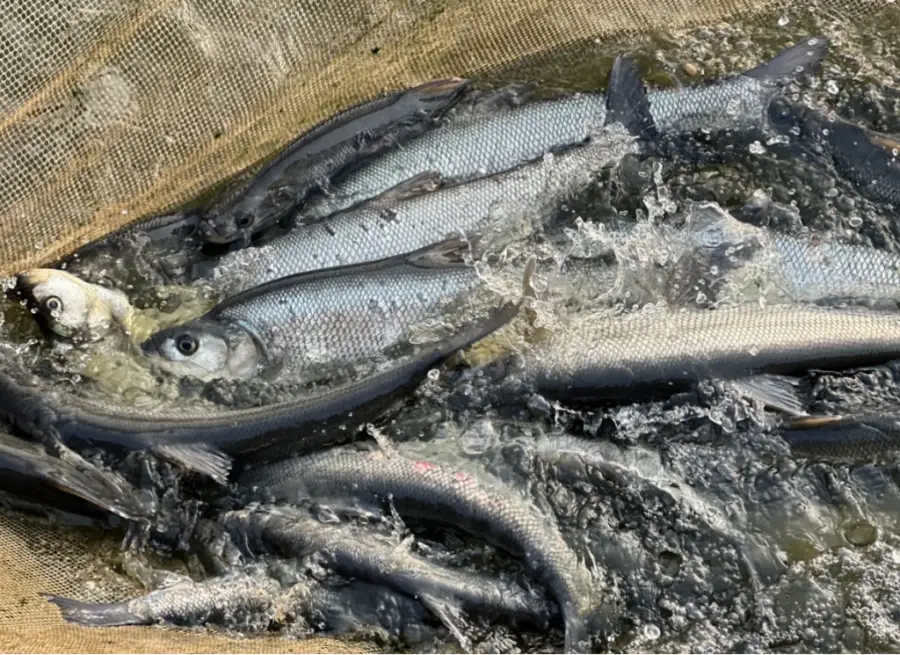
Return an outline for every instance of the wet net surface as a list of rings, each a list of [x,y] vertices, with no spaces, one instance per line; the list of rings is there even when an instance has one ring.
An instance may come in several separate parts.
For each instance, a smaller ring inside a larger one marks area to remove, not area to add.
[[[502,81],[529,79],[564,88],[584,88],[604,82],[592,63],[625,47],[647,54],[672,48],[680,30],[703,24],[728,36],[717,53],[694,53],[706,77],[736,71],[767,58],[790,40],[774,26],[788,7],[773,1],[606,2],[560,2],[492,0],[483,2],[195,2],[166,0],[154,3],[102,1],[48,2],[6,2],[0,8],[3,47],[0,56],[0,264],[5,275],[47,263],[127,223],[188,201],[232,175],[271,156],[302,129],[341,108],[386,90],[454,74]],[[69,528],[4,512],[0,516],[0,564],[4,573],[0,603],[0,648],[6,651],[135,652],[181,651],[362,652],[373,646],[329,640],[252,640],[152,628],[87,629],[63,624],[55,608],[37,594],[44,591],[97,602],[125,598],[142,592],[131,579],[113,572],[120,537]],[[827,2],[818,7],[818,28],[850,19],[870,20],[890,2]],[[854,577],[856,556],[838,553],[806,566],[824,589],[833,570]],[[861,64],[859,78],[890,77],[890,71],[867,62],[857,50],[842,63]],[[748,24],[748,40],[758,44],[766,33],[773,39],[766,52],[743,52],[737,24]],[[800,589],[812,583],[805,579],[782,583]],[[897,128],[889,122],[873,125],[879,129]]]

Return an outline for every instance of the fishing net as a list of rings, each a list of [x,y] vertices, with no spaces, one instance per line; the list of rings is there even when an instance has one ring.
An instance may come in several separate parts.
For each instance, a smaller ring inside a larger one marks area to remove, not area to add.
[[[787,8],[778,0],[206,0],[0,0],[0,180],[0,273],[9,274],[47,263],[138,218],[166,211],[210,191],[237,172],[262,163],[306,127],[341,108],[382,92],[448,76],[479,78],[532,77],[552,84],[574,68],[576,52],[614,54],[617,45],[696,26],[777,17]],[[125,579],[108,575],[117,540],[3,513],[0,517],[0,646],[4,651],[183,652],[250,650],[329,652],[366,650],[370,645],[321,640],[299,642],[240,639],[148,628],[86,629],[63,624],[54,608],[37,594],[47,592],[94,600],[121,599],[141,592]],[[894,0],[830,0],[818,6],[843,20],[882,10]],[[541,64],[554,51],[556,66],[548,71]],[[783,38],[766,53],[767,57],[787,45]],[[602,84],[602,75],[595,75],[581,85]]]

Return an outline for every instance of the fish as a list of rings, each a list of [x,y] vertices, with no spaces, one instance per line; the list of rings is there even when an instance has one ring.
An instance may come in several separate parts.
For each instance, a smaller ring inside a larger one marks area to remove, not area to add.
[[[563,200],[588,186],[602,169],[620,160],[632,147],[648,112],[644,86],[634,68],[630,68],[617,78],[606,97],[607,105],[616,107],[623,120],[605,128],[587,144],[509,172],[391,202],[380,201],[295,228],[289,233],[253,250],[249,258],[247,252],[235,252],[224,256],[213,273],[213,280],[224,281],[227,286],[237,282],[245,289],[304,272],[370,262],[414,251],[453,237],[475,239],[481,250],[526,236],[544,219],[552,215]]]
[[[277,279],[226,300],[198,319],[160,331],[142,343],[142,352],[165,370],[202,379],[263,377],[267,379],[318,380],[336,376],[337,372],[371,363],[388,352],[409,345],[410,329],[430,318],[438,318],[449,303],[474,290],[481,280],[473,267],[463,261],[466,242],[451,240],[419,251],[364,265],[333,268]]]
[[[102,510],[130,520],[144,520],[153,514],[154,507],[146,503],[127,482],[113,472],[100,469],[58,443],[52,455],[43,445],[21,439],[4,432],[0,432],[0,469],[3,473],[1,486],[11,494],[40,500],[53,506],[70,505],[61,495],[76,498]]]
[[[873,413],[838,416],[812,416],[787,421],[781,434],[790,447],[792,454],[805,458],[840,463],[862,463],[881,460],[897,451],[900,446],[900,419],[894,415]]]
[[[716,203],[701,202],[688,205],[683,233],[669,240],[684,242],[687,249],[698,248],[692,259],[699,263],[717,267],[719,293],[725,292],[749,300],[763,299],[769,302],[844,303],[892,307],[900,300],[900,255],[868,247],[831,241],[827,236],[814,234],[798,237],[763,228],[758,228],[738,221]]]
[[[550,589],[561,610],[566,628],[565,648],[568,653],[590,650],[592,633],[599,629],[601,593],[599,584],[562,537],[552,519],[540,513],[522,498],[481,483],[470,473],[449,469],[429,461],[409,459],[398,454],[355,452],[339,448],[302,458],[290,458],[245,471],[237,480],[238,486],[253,490],[267,501],[298,503],[305,501],[369,504],[388,501],[402,519],[421,518],[459,529],[490,540],[523,557],[527,571]]]
[[[217,624],[231,629],[252,632],[261,632],[267,628],[276,611],[276,601],[281,597],[281,589],[277,582],[269,578],[241,573],[236,573],[202,582],[185,581],[152,592],[144,596],[120,602],[102,603],[85,602],[50,594],[42,594],[58,608],[65,622],[94,627],[150,625],[163,623],[187,627]]]
[[[769,107],[770,121],[774,129],[788,136],[792,145],[808,156],[830,163],[839,177],[851,183],[856,190],[870,199],[895,206],[900,205],[900,139],[894,136],[877,132],[838,118],[830,118],[816,108],[780,99]]]
[[[170,300],[174,297],[181,301],[172,309],[136,308],[128,296],[117,289],[88,282],[66,271],[55,269],[33,269],[17,275],[16,291],[33,313],[37,322],[47,331],[58,337],[82,344],[100,342],[115,333],[124,334],[133,342],[138,344],[155,332],[194,316],[202,309],[211,305],[201,290],[188,287],[155,287],[155,293],[159,299]]]
[[[812,305],[781,305],[763,306],[747,304],[710,310],[640,311],[618,316],[579,315],[531,349],[523,358],[523,374],[539,393],[571,403],[593,403],[604,400],[631,400],[640,394],[666,396],[689,389],[703,379],[735,380],[748,394],[779,410],[798,415],[806,414],[791,379],[784,376],[813,369],[843,368],[884,362],[900,357],[900,321],[896,313],[858,308],[842,309]]]
[[[463,182],[511,170],[545,155],[583,142],[606,123],[607,100],[601,92],[531,103],[504,111],[451,121],[437,129],[427,132],[401,149],[390,151],[350,174],[325,197],[303,209],[304,217],[323,218],[381,194],[407,181],[432,171],[446,181]],[[828,40],[817,35],[787,49],[768,62],[734,77],[705,86],[656,91],[648,94],[650,116],[655,127],[661,134],[706,131],[758,129],[766,126],[768,102],[776,92],[780,81],[796,77],[800,71],[813,71],[826,54]]]
[[[54,269],[33,269],[17,275],[15,288],[25,299],[40,324],[52,333],[79,342],[93,342],[104,338],[114,327],[126,325],[130,322],[135,311],[126,295],[120,291],[87,282],[65,271]]]
[[[466,641],[455,616],[461,610],[497,617],[504,617],[544,626],[552,613],[547,601],[540,594],[492,577],[460,570],[452,570],[411,552],[397,541],[371,530],[354,530],[352,526],[325,524],[297,510],[284,507],[263,507],[258,509],[233,511],[226,514],[222,522],[234,541],[246,555],[253,557],[274,553],[280,556],[295,559],[317,554],[328,568],[344,576],[384,586],[417,599],[445,623],[465,645]]]
[[[429,370],[441,364],[446,358],[504,326],[518,314],[519,303],[509,303],[470,323],[444,341],[424,347],[416,354],[390,362],[383,370],[340,385],[320,389],[302,397],[257,407],[228,410],[211,404],[141,407],[114,397],[90,397],[58,385],[51,386],[20,364],[18,355],[11,346],[0,345],[0,396],[6,400],[0,407],[0,415],[39,440],[59,440],[74,446],[93,444],[112,449],[149,452],[224,484],[232,467],[232,456],[240,456],[243,461],[278,456],[286,451],[314,449],[353,437],[358,426],[372,420],[417,386]]]
[[[452,78],[433,81],[396,93],[386,95],[360,104],[343,111],[313,127],[292,143],[246,185],[241,185],[205,211],[200,226],[206,241],[219,244],[242,240],[274,224],[316,192],[328,189],[330,182],[352,167],[377,154],[390,149],[431,128],[446,111],[455,104],[469,85],[468,79]]]

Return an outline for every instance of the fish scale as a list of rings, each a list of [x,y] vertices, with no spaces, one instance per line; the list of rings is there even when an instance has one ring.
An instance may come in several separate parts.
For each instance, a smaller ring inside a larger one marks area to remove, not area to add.
[[[736,378],[764,372],[786,372],[819,368],[855,366],[881,362],[900,357],[900,317],[893,313],[854,309],[782,305],[766,307],[747,305],[714,310],[669,312],[640,312],[618,317],[582,317],[555,334],[526,357],[526,371],[541,392],[573,400],[633,394],[641,387],[662,387],[672,392],[681,385],[709,377]]]
[[[340,449],[303,458],[286,459],[245,473],[238,481],[241,486],[259,488],[261,494],[268,498],[296,503],[306,499],[325,501],[331,498],[368,502],[389,499],[401,517],[421,516],[489,538],[523,555],[527,570],[550,589],[561,607],[566,623],[566,650],[570,652],[587,648],[600,594],[590,574],[562,537],[551,519],[539,513],[521,498],[484,485],[467,472],[451,470],[427,461],[410,459],[394,454],[388,457],[380,453],[363,453]]]
[[[241,251],[225,255],[215,273],[215,277],[245,289],[285,276],[324,268],[356,264],[398,255],[426,247],[453,236],[484,234],[495,230],[513,238],[521,237],[536,223],[552,214],[565,199],[587,187],[603,168],[620,160],[631,148],[633,138],[623,133],[611,133],[609,139],[592,143],[497,176],[443,189],[396,203],[387,208],[371,204],[334,215],[321,221],[303,225],[261,247],[249,258]]]
[[[479,279],[474,269],[469,267],[429,268],[412,265],[401,265],[379,270],[368,270],[347,275],[321,276],[312,281],[298,280],[297,284],[281,286],[268,293],[254,294],[243,300],[213,311],[206,319],[235,323],[251,331],[267,345],[268,355],[279,363],[283,375],[303,376],[310,368],[348,366],[376,357],[386,348],[397,343],[412,327],[437,314],[440,307],[476,285]],[[173,333],[192,330],[191,324],[171,329]]]
[[[508,170],[553,151],[580,143],[589,138],[592,132],[603,126],[606,118],[606,100],[604,94],[581,94],[566,98],[529,104],[497,114],[453,122],[440,129],[428,132],[403,148],[386,153],[362,169],[347,176],[331,195],[311,205],[303,215],[321,218],[373,197],[417,175],[430,171],[439,172],[445,179],[463,181]],[[699,129],[714,131],[725,129],[739,130],[762,125],[769,88],[758,79],[737,77],[715,85],[653,92],[647,95],[654,126],[662,132],[687,132]]]

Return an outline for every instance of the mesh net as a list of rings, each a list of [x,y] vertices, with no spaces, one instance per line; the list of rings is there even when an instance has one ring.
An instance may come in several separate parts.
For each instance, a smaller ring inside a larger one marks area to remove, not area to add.
[[[601,39],[604,43],[725,20],[736,21],[784,10],[781,0],[339,0],[154,0],[0,0],[0,180],[0,273],[10,274],[49,262],[136,219],[171,209],[201,194],[237,172],[263,162],[307,126],[340,109],[381,92],[447,76],[479,77],[508,66],[518,74],[542,54]],[[130,581],[109,575],[108,564],[118,542],[7,514],[0,514],[0,563],[4,571],[0,603],[0,648],[5,651],[134,652],[273,651],[360,652],[372,646],[326,640],[293,642],[270,639],[253,641],[151,628],[87,629],[63,624],[54,608],[37,595],[41,591],[93,600],[121,599],[141,592]],[[893,0],[828,0],[819,6],[844,20],[874,11]]]

